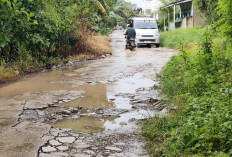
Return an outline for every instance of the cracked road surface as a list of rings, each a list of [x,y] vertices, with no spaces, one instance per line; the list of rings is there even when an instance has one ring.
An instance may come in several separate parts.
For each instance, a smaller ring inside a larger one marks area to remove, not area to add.
[[[124,49],[124,40],[122,31],[115,31],[111,36],[113,51],[111,56],[102,56],[102,59],[89,61],[76,64],[70,67],[42,73],[32,76],[27,77],[17,82],[0,87],[0,157],[59,157],[63,156],[74,157],[132,157],[149,156],[146,152],[145,148],[146,144],[144,138],[139,135],[140,124],[151,115],[165,113],[165,104],[160,104],[160,97],[157,90],[154,88],[154,84],[158,84],[156,76],[171,56],[177,53],[173,50],[162,48],[139,48],[132,52]],[[157,101],[155,104],[149,104],[150,97]]]

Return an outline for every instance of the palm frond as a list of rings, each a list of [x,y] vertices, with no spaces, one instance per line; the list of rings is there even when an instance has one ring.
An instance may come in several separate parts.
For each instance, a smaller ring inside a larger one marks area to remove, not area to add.
[[[105,9],[101,3],[102,2],[100,2],[97,0],[93,0],[93,2],[95,2],[98,7],[104,15],[108,16],[108,15]]]
[[[105,6],[106,6],[107,9],[110,9],[109,5],[104,1],[106,0],[101,0],[103,1]]]

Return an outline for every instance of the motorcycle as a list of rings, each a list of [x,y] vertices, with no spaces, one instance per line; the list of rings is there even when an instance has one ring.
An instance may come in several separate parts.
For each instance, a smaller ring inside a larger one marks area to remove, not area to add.
[[[135,50],[133,49],[136,48],[135,39],[133,38],[129,38],[131,39],[126,39],[126,49],[130,49],[131,51]]]

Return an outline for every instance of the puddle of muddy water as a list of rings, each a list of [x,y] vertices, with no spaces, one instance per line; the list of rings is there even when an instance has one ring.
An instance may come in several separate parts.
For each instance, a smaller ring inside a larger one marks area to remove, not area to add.
[[[100,108],[104,109],[109,108],[114,108],[113,102],[108,101],[107,94],[107,84],[106,84],[88,85],[82,85],[75,88],[76,90],[85,91],[86,93],[83,97],[69,102],[60,104],[60,105],[66,107],[64,108],[73,107],[83,107],[87,109],[93,109]]]
[[[116,118],[114,117],[106,117],[108,118],[102,117],[81,117],[77,119],[64,119],[56,123],[46,122],[48,124],[58,128],[70,128],[78,132],[89,133],[94,133],[103,132],[107,130],[111,130],[118,129],[123,125],[127,125],[129,122],[133,122],[135,120],[139,120],[146,119],[149,117],[154,115],[154,111],[139,110],[135,110],[137,111],[129,112],[119,115],[121,116]]]
[[[0,88],[0,98],[12,97],[17,95],[21,95],[25,93],[37,93],[47,91],[62,90],[66,90],[70,88],[66,87],[65,81],[69,82],[72,78],[65,75],[63,74],[67,73],[71,73],[71,70],[73,69],[70,69],[66,68],[68,69],[50,71],[50,72],[43,73],[20,80],[19,81],[12,84],[7,85]],[[51,83],[54,82],[64,82],[63,84],[59,83]]]
[[[86,133],[95,133],[102,132],[106,129],[104,125],[106,121],[114,123],[114,118],[108,118],[90,117],[82,117],[78,119],[67,119],[60,121],[62,122],[56,123],[52,123],[48,122],[48,124],[58,128],[70,128],[74,130],[74,131]]]
[[[151,79],[144,78],[142,74],[139,73],[130,78],[122,79],[114,83],[109,84],[83,85],[75,89],[86,91],[86,95],[82,98],[66,103],[60,104],[66,108],[71,107],[83,107],[87,109],[100,109],[98,108],[105,109],[110,108],[125,109],[129,110],[132,109],[131,98],[128,98],[128,95],[135,95],[138,89],[143,88],[149,88],[154,85],[154,81],[150,80]],[[146,118],[150,115],[153,115],[153,111],[142,110],[138,110],[130,111],[126,113],[120,114],[120,117],[113,118],[113,117],[109,118],[89,117],[81,117],[75,120],[71,119],[66,119],[62,120],[58,123],[50,123],[52,126],[60,128],[70,128],[74,130],[79,132],[90,133],[102,132],[108,130],[117,129],[121,127],[122,123],[128,123],[130,119],[134,118],[135,119],[142,119]]]
[[[63,86],[55,84],[49,84],[49,81],[56,80],[57,80],[57,78],[63,79],[62,76],[62,71],[58,71],[60,70],[52,72],[44,73],[40,74],[35,77],[31,77],[26,79],[23,79],[15,83],[4,86],[0,88],[0,98],[11,97],[22,94],[27,93],[36,93],[45,91],[50,90],[56,90],[63,89]]]

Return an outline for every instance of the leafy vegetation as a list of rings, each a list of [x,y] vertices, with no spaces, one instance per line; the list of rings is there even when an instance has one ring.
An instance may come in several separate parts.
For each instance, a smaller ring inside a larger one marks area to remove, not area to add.
[[[217,6],[218,13],[220,17],[220,20],[218,21],[216,26],[218,27],[217,29],[219,33],[220,31],[221,36],[227,37],[227,39],[231,41],[232,37],[232,18],[231,14],[232,10],[232,3],[231,1],[221,0],[219,2],[218,8]]]
[[[105,40],[101,41],[96,41],[93,36],[106,35],[111,31],[116,24],[123,24],[125,21],[125,17],[137,14],[136,6],[122,0],[71,0],[4,0],[0,0],[0,64],[2,73],[9,71],[10,68],[20,72],[21,75],[29,71],[36,71],[40,67],[47,64],[59,63],[70,55],[91,54],[95,55],[104,53],[110,49],[105,50],[96,48],[95,46],[105,42]],[[2,74],[1,77],[0,82],[4,82],[7,80],[11,80],[8,74]],[[125,13],[123,9],[128,9]],[[16,79],[13,75],[12,80]]]
[[[163,46],[180,49],[180,53],[172,58],[165,66],[160,76],[160,88],[172,101],[169,112],[165,115],[152,117],[142,129],[142,134],[147,138],[150,152],[155,156],[215,156],[226,157],[232,156],[232,103],[232,61],[231,26],[231,17],[228,15],[232,12],[231,2],[224,0],[219,0],[217,11],[221,18],[213,26],[217,25],[217,33],[214,27],[198,28],[193,28],[185,30],[179,29],[167,32],[161,33],[161,41]],[[184,46],[189,44],[193,46]]]

